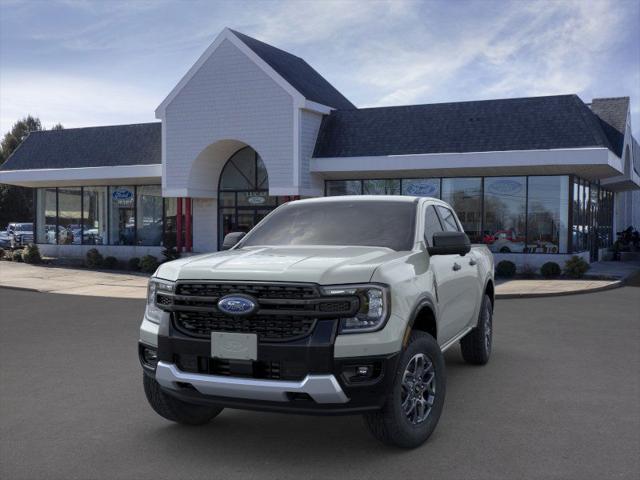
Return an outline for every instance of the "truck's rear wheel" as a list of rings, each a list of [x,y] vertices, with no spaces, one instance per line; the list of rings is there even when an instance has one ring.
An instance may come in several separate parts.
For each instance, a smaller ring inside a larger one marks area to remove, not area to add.
[[[405,448],[416,448],[427,440],[437,425],[444,403],[446,385],[444,359],[441,351],[435,339],[424,332],[413,331],[409,343],[402,353],[395,376],[393,387],[389,393],[384,407],[381,411],[364,414],[365,422],[372,434],[384,443]]]
[[[165,393],[156,381],[156,380],[143,373],[143,381],[144,389],[147,399],[154,411],[163,417],[171,421],[188,425],[202,425],[208,423],[222,411],[222,408],[204,406],[187,403],[180,400]]]
[[[493,329],[492,322],[493,310],[491,301],[488,295],[484,295],[483,301],[480,312],[477,326],[461,339],[460,343],[463,359],[468,363],[478,365],[483,365],[487,363],[491,354]]]

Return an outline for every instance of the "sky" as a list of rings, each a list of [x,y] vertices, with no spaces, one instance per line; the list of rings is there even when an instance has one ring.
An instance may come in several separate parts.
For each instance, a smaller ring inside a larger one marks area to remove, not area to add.
[[[467,1],[463,0],[316,1],[136,0],[0,0],[0,133],[8,130],[15,121],[29,114],[39,116],[47,129],[60,121],[66,128],[154,121],[154,110],[225,26],[238,30],[303,58],[358,107],[399,105],[576,93],[587,103],[594,97],[631,96],[633,136],[640,137],[640,0]]]

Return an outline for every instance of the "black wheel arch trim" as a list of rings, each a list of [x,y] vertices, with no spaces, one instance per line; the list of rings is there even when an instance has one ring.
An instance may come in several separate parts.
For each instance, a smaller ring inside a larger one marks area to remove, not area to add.
[[[495,308],[495,282],[493,278],[489,276],[485,281],[484,283],[483,292],[483,296],[488,293],[487,292],[488,285],[491,284],[492,288],[492,294],[490,295],[490,299],[493,307]]]
[[[403,347],[406,346],[412,330],[416,319],[422,309],[426,307],[430,309],[433,314],[436,326],[436,334],[438,329],[438,318],[436,305],[432,298],[425,294],[422,294],[418,299],[413,309],[408,323],[407,324],[404,337],[403,338]]]

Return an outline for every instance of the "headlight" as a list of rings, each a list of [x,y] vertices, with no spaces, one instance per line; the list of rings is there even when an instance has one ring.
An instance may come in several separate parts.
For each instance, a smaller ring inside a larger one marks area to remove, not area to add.
[[[353,295],[358,296],[359,300],[359,309],[355,316],[347,318],[340,319],[340,333],[360,333],[376,331],[382,328],[386,322],[390,309],[390,301],[389,288],[381,285],[345,285],[343,286],[335,286],[323,287],[322,291],[324,295],[338,296]]]
[[[145,316],[151,321],[159,324],[165,311],[158,307],[157,300],[157,293],[164,293],[173,294],[175,283],[155,278],[151,278],[148,283],[147,302]]]

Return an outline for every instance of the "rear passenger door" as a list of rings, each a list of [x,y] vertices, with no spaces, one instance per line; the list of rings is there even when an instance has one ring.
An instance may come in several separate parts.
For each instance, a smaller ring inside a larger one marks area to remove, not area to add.
[[[439,343],[442,345],[466,328],[475,312],[477,275],[476,270],[470,263],[472,257],[468,254],[464,256],[456,255],[435,255],[430,257],[430,268],[432,268],[437,285],[437,297],[440,315],[438,327]],[[431,247],[433,234],[437,231],[462,231],[452,210],[440,205],[429,205],[425,212],[425,241]]]

